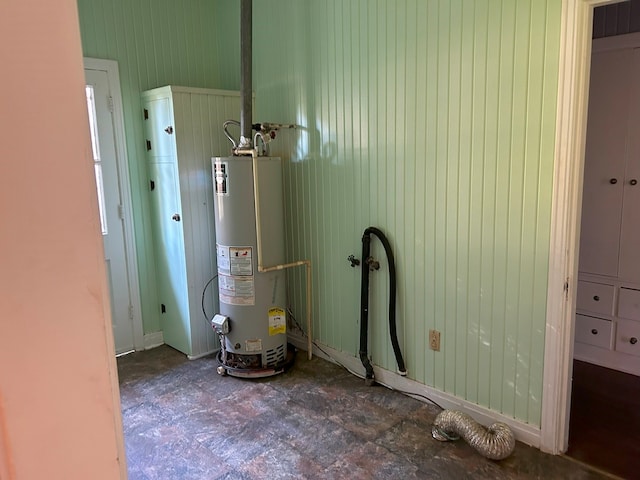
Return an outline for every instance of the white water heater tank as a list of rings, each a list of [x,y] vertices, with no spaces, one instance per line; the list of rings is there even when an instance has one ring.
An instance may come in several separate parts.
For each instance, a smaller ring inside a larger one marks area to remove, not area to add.
[[[229,319],[229,332],[223,335],[224,348],[221,354],[222,364],[229,368],[229,373],[256,370],[274,367],[285,362],[287,354],[286,319],[286,278],[284,269],[265,273],[258,272],[258,260],[254,190],[253,162],[251,156],[234,156],[212,159],[215,200],[214,199],[218,285],[220,313]],[[262,263],[264,267],[285,264],[285,258],[282,165],[280,157],[259,157],[257,161],[258,169],[258,184],[262,250]]]

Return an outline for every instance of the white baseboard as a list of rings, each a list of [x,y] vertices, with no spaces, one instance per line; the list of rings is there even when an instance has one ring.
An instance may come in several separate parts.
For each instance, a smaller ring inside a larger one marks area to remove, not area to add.
[[[144,349],[147,350],[160,346],[164,344],[163,334],[162,330],[158,332],[155,332],[144,335]]]
[[[540,428],[525,423],[447,393],[437,390],[398,374],[381,368],[374,365],[375,381],[388,387],[406,392],[414,392],[432,399],[445,409],[453,409],[462,411],[470,415],[477,421],[483,425],[489,425],[495,422],[501,422],[506,424],[512,429],[517,440],[534,447],[540,448]],[[314,346],[313,354],[327,360],[339,363],[356,374],[364,378],[365,370],[358,358],[338,351],[330,347],[322,345],[322,348],[330,357]],[[302,350],[307,351],[306,338],[289,335],[288,339],[290,343]],[[427,401],[419,397],[413,397],[420,401]]]
[[[218,352],[219,350],[220,349],[216,349],[195,355],[187,355],[187,358],[190,360],[194,360],[208,356]]]

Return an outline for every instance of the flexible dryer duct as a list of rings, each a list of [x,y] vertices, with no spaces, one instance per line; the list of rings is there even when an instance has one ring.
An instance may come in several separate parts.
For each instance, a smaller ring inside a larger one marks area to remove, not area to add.
[[[487,428],[481,425],[468,415],[462,412],[454,410],[444,410],[435,419],[432,430],[433,438],[440,441],[447,441],[456,440],[461,437],[472,447],[485,457],[494,460],[501,460],[507,458],[515,449],[515,437],[509,426],[500,422],[494,423]]]

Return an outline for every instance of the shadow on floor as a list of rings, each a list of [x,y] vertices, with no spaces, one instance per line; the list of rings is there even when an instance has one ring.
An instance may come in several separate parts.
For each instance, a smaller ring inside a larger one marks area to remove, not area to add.
[[[167,345],[152,350],[118,358],[125,442],[130,480],[245,479],[504,479],[597,479],[606,477],[565,457],[548,455],[520,443],[511,457],[499,462],[485,459],[463,441],[444,443],[431,439],[431,424],[440,409],[380,386],[366,387],[363,381],[338,366],[319,358],[308,359],[300,352],[290,372],[266,379],[250,380],[219,376],[216,372],[217,362],[211,357],[190,361]]]

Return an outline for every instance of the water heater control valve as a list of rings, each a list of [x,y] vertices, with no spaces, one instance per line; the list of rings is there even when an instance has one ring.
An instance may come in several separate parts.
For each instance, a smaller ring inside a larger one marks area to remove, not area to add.
[[[211,321],[211,324],[216,333],[224,335],[228,334],[230,330],[229,317],[221,314],[216,314]]]

